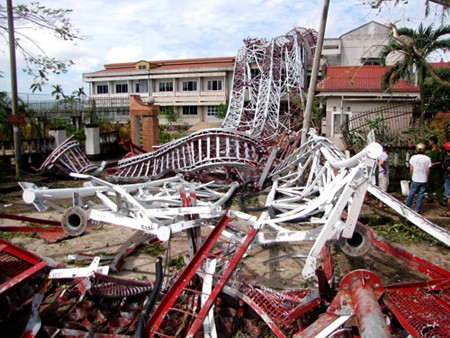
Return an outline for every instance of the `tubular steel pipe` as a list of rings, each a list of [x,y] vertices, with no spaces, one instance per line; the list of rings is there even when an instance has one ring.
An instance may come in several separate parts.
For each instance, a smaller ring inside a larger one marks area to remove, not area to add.
[[[373,273],[367,270],[355,270],[344,277],[340,284],[340,289],[344,292],[349,292],[351,299],[351,306],[357,319],[360,336],[364,338],[379,337],[377,338],[392,337],[390,333],[385,319],[381,311],[378,299],[383,295],[384,289],[380,278]]]
[[[357,166],[363,158],[368,157],[374,159],[378,158],[382,152],[382,146],[374,141],[354,156],[348,159],[344,160],[337,160],[326,147],[320,149],[323,155],[330,165],[334,168],[348,168]]]

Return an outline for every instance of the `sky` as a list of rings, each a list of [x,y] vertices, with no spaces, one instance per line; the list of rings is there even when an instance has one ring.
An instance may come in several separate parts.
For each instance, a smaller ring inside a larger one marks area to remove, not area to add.
[[[30,87],[34,80],[22,71],[25,65],[20,53],[17,53],[17,71],[19,96],[25,99],[40,99],[49,98],[54,85],[60,85],[65,94],[70,94],[82,87],[88,95],[89,85],[82,81],[83,74],[97,71],[103,69],[105,64],[146,60],[150,61],[189,58],[235,56],[247,37],[270,39],[285,34],[295,27],[301,27],[319,30],[324,1],[298,0],[160,0],[136,0],[131,2],[120,0],[79,0],[75,1],[39,0],[40,4],[53,9],[63,8],[73,10],[68,17],[74,26],[85,39],[76,41],[61,41],[54,38],[52,34],[37,30],[27,30],[26,34],[35,41],[48,56],[63,60],[73,60],[74,64],[65,75],[50,75],[48,84],[39,92],[32,93]],[[430,16],[425,20],[425,0],[414,0],[405,5],[394,6],[392,0],[379,11],[364,5],[365,0],[330,0],[329,11],[326,25],[325,38],[335,38],[372,20],[383,24],[394,23],[399,27],[410,27],[416,29],[420,22],[440,22],[436,15],[434,4]],[[0,91],[11,92],[9,53],[8,41],[3,39],[0,42],[0,70],[3,76],[0,80]],[[29,3],[32,1],[13,0],[13,5]]]

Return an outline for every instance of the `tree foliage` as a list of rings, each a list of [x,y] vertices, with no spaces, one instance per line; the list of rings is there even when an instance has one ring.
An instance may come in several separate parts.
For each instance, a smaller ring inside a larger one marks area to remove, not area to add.
[[[57,38],[64,41],[82,40],[84,37],[80,35],[78,30],[73,26],[68,16],[73,11],[66,9],[51,9],[44,6],[37,2],[33,2],[29,4],[18,4],[13,7],[15,42],[16,49],[23,57],[26,64],[23,70],[29,75],[33,77],[32,91],[41,91],[43,86],[48,82],[48,75],[52,73],[57,74],[66,73],[69,67],[75,63],[71,60],[59,60],[47,55],[44,50],[29,37],[26,32],[31,30],[37,30],[51,33]],[[0,35],[6,43],[9,39],[8,34],[8,18],[6,5],[0,4]],[[8,47],[8,42],[4,45]]]
[[[424,89],[425,103],[427,111],[433,114],[436,113],[446,111],[450,105],[450,89],[440,85],[433,77],[427,77],[424,82]],[[434,71],[439,75],[440,78],[450,82],[450,68],[441,68]]]
[[[219,119],[223,119],[225,118],[228,111],[228,104],[226,103],[221,103],[217,108],[217,113],[216,117]]]
[[[425,78],[429,75],[442,86],[446,87],[450,87],[450,82],[439,77],[428,61],[428,58],[437,51],[449,52],[450,48],[450,39],[442,38],[450,34],[450,25],[441,26],[436,29],[431,25],[426,27],[420,24],[417,31],[413,29],[404,27],[398,29],[394,26],[388,42],[383,48],[380,56],[382,64],[386,65],[387,57],[392,54],[400,56],[399,60],[386,72],[382,79],[382,86],[388,89],[401,79],[407,79],[412,80],[413,75],[417,74],[417,83],[420,89],[421,111],[420,121],[423,122],[425,111],[425,101],[423,87]]]
[[[162,107],[161,111],[160,112],[167,120],[168,124],[171,125],[177,122],[178,118],[178,114],[175,108],[176,107],[170,106],[166,107]]]
[[[425,4],[425,16],[428,16],[430,13],[430,4],[433,3],[442,6],[440,15],[442,23],[444,22],[449,13],[450,5],[450,0],[424,0]],[[392,3],[392,0],[363,0],[363,4],[369,5],[371,8],[380,10],[386,3]],[[401,4],[406,5],[411,1],[409,0],[394,0],[394,6]]]

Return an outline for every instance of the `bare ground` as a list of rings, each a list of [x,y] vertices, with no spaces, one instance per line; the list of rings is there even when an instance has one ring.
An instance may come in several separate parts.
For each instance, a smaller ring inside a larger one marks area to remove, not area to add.
[[[274,289],[299,289],[308,286],[310,282],[304,280],[301,272],[305,262],[301,256],[308,253],[314,242],[304,242],[296,245],[289,244],[265,246],[254,246],[241,261],[232,278],[237,281],[261,285]],[[142,239],[143,233],[127,228],[108,224],[90,229],[80,236],[66,238],[55,243],[49,243],[34,235],[16,233],[5,235],[8,240],[42,257],[46,257],[58,264],[68,264],[70,254],[88,254],[104,256],[114,256],[123,252]],[[333,248],[334,268],[338,280],[344,275],[356,269],[367,269],[378,275],[385,285],[408,281],[420,281],[430,279],[428,277],[388,254],[372,247],[366,255],[356,258],[349,258],[337,249]],[[155,262],[158,255],[162,255],[166,274],[176,273],[176,267],[170,267],[170,262],[176,257],[188,257],[188,246],[185,234],[179,234],[163,245],[163,251],[151,254],[135,251],[124,260],[117,272],[110,273],[120,277],[147,280],[155,280]],[[0,197],[0,213],[19,214],[44,219],[61,220],[61,214],[54,211],[39,214],[33,206],[25,204],[21,197],[21,191],[14,189],[10,192],[4,192]],[[395,244],[410,252],[450,272],[449,247],[424,242],[411,244]],[[360,215],[372,219],[396,219],[396,213],[388,209],[378,209],[375,201],[369,201],[363,207]],[[444,209],[436,204],[426,204],[424,216],[446,229],[450,228],[449,220],[438,216]],[[21,222],[5,219],[0,219],[0,225],[25,225]],[[78,261],[78,266],[89,264],[89,259]],[[206,238],[209,229],[202,229],[202,237]],[[108,265],[111,261],[105,261],[100,265]],[[61,182],[48,184],[44,183],[39,185],[61,184]]]

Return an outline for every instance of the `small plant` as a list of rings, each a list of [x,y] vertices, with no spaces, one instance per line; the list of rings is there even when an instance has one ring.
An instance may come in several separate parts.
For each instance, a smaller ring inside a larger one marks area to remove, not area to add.
[[[184,259],[182,255],[177,255],[177,256],[171,259],[168,265],[170,266],[168,267],[174,268],[178,270],[182,268],[185,264]]]
[[[216,117],[219,119],[224,119],[226,116],[228,109],[228,104],[224,103],[221,103],[217,108],[217,113]]]
[[[387,240],[392,242],[406,244],[421,243],[426,242],[434,245],[441,246],[440,242],[414,225],[408,222],[396,222],[398,223],[384,225],[376,228],[374,230],[377,234],[381,236]]]
[[[139,250],[139,254],[147,254],[156,257],[162,254],[165,250],[164,246],[160,243],[155,243],[157,244],[149,244],[145,246],[141,249]]]
[[[169,107],[162,107],[160,112],[167,120],[169,126],[177,122],[178,118],[178,114],[175,108],[176,107],[171,106]]]

